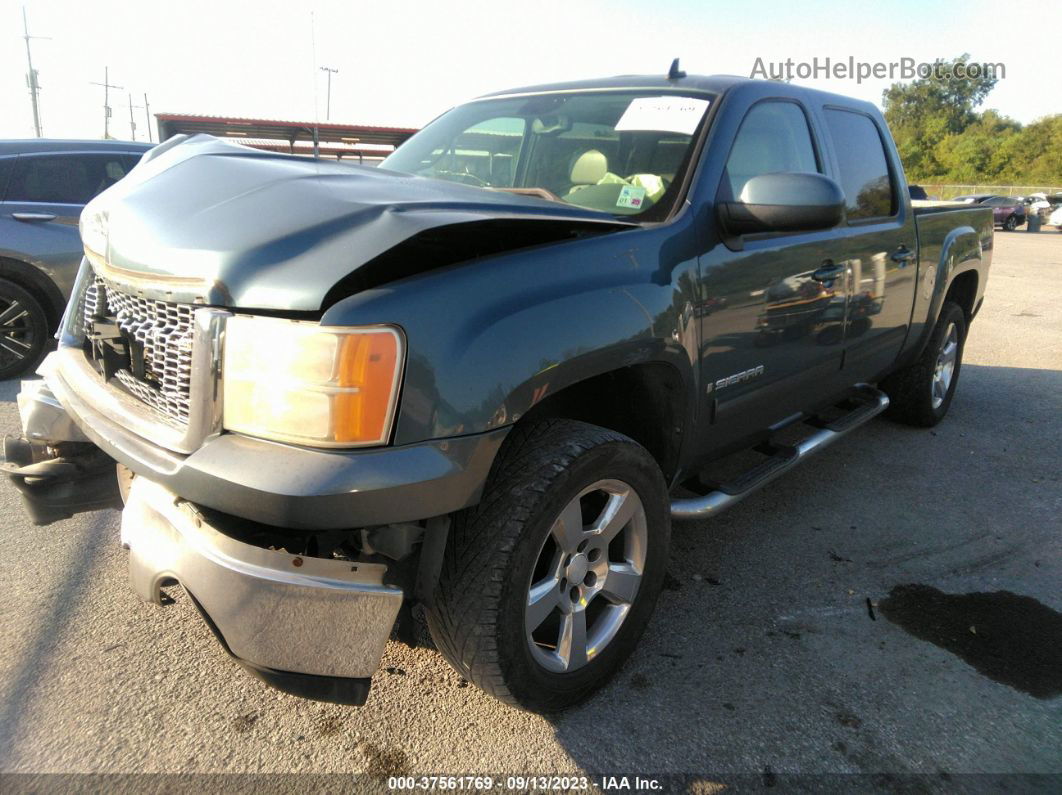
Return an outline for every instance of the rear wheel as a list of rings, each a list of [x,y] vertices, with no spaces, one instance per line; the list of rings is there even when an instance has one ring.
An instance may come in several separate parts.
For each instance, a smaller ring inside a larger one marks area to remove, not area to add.
[[[48,317],[40,302],[21,286],[0,278],[0,380],[18,376],[32,369],[40,360],[48,341]]]
[[[887,415],[904,423],[924,427],[932,427],[941,421],[948,411],[957,386],[967,328],[964,311],[957,304],[946,300],[928,343],[919,360],[912,365],[887,377],[879,386],[891,398]]]
[[[442,573],[428,621],[435,644],[457,671],[494,697],[529,710],[558,710],[580,701],[606,682],[632,651],[647,624],[663,580],[671,529],[666,487],[660,468],[644,448],[625,436],[600,427],[567,420],[553,420],[514,430],[499,458],[480,504],[455,516]]]

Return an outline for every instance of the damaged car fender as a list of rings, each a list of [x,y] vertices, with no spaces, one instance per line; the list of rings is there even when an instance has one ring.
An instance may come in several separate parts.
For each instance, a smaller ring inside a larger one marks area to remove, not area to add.
[[[659,363],[671,366],[681,384],[683,421],[694,408],[696,332],[690,313],[696,259],[682,253],[693,249],[691,224],[681,219],[673,225],[602,234],[560,246],[538,247],[455,265],[352,295],[331,305],[321,320],[326,325],[393,323],[403,327],[408,344],[408,358],[395,439],[396,444],[482,432],[513,423],[544,400],[591,378],[637,365]],[[572,338],[585,342],[572,348]]]

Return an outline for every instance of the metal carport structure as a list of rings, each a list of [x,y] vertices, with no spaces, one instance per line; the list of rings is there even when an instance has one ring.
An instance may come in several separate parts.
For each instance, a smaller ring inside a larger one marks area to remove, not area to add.
[[[416,132],[416,128],[391,127],[323,122],[306,122],[164,113],[157,113],[156,118],[160,142],[180,133],[191,134],[204,133],[232,140],[259,149],[309,155],[317,154],[329,157],[376,161],[383,158]]]

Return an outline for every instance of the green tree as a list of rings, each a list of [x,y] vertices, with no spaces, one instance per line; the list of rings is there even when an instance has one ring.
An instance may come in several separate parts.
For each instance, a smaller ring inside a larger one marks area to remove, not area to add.
[[[943,174],[946,168],[938,158],[938,148],[947,137],[959,135],[977,120],[976,108],[982,103],[997,82],[995,74],[987,73],[974,77],[951,78],[960,63],[964,69],[969,62],[970,55],[964,54],[952,60],[936,59],[928,76],[906,83],[895,83],[883,92],[884,111],[905,168],[917,179]]]
[[[960,133],[946,135],[936,146],[933,153],[940,170],[938,174],[944,179],[960,182],[994,181],[1007,169],[1014,154],[1013,147],[1003,148],[1010,140],[1020,137],[1021,127],[1019,123],[991,109],[979,116]]]

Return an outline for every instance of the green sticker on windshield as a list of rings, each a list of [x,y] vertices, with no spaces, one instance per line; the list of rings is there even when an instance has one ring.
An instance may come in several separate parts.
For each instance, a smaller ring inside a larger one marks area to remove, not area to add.
[[[641,209],[643,205],[645,196],[647,192],[645,188],[636,186],[624,185],[620,192],[616,204],[617,207],[636,209]]]

